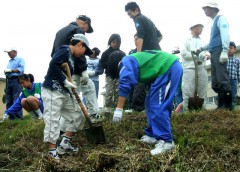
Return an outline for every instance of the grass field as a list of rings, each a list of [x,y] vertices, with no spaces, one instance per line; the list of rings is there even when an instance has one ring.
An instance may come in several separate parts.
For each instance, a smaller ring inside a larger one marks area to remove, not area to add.
[[[42,142],[44,125],[43,121],[32,121],[28,115],[21,121],[6,121],[0,125],[0,171],[84,171],[88,172],[95,171],[102,172],[100,171],[141,172],[149,171],[190,172],[202,171],[219,172],[235,172],[240,171],[240,111],[231,112],[227,111],[201,111],[182,115],[172,114],[172,123],[175,142],[177,146],[175,150],[169,154],[153,157],[150,155],[150,151],[154,146],[141,143],[137,140],[144,134],[143,131],[147,124],[145,114],[141,113],[139,114],[135,113],[130,115],[126,114],[125,115],[121,125],[114,125],[109,118],[103,123],[106,137],[108,143],[101,145],[93,145],[89,144],[83,131],[79,131],[73,140],[74,144],[80,147],[80,152],[76,155],[62,156],[60,165],[48,160],[46,145]]]

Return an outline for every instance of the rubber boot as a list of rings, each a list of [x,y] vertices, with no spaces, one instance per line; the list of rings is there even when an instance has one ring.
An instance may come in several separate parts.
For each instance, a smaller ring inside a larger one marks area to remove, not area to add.
[[[224,93],[224,104],[226,109],[232,110],[232,95],[231,91],[227,91],[225,92]]]
[[[217,109],[219,109],[224,108],[224,93],[218,93],[218,105]]]

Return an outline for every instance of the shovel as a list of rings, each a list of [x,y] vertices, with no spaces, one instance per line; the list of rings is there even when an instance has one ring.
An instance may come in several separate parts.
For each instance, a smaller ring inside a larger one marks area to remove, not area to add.
[[[72,89],[72,92],[76,99],[84,115],[89,126],[88,128],[85,128],[85,133],[88,141],[91,143],[95,144],[104,143],[106,142],[103,127],[102,125],[98,123],[99,124],[93,124],[90,119],[88,113],[77,92],[76,89]],[[61,66],[66,71],[67,77],[70,82],[73,82],[71,76],[70,70],[68,65],[69,64],[65,63]]]
[[[197,68],[198,64],[200,65],[200,64],[199,62],[197,65],[196,59],[195,61],[194,55],[198,56],[199,54],[194,53],[196,52],[191,52],[192,56],[195,66],[195,86],[194,97],[189,97],[188,104],[188,109],[191,110],[197,110],[201,109],[203,105],[204,99],[199,97],[197,93],[198,87],[198,81]]]

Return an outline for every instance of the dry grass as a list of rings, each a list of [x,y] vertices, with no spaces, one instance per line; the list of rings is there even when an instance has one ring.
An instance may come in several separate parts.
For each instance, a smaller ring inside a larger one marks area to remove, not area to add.
[[[118,171],[123,172],[166,171],[170,172],[177,171],[219,171],[229,172],[240,171],[240,116],[238,112],[218,111],[203,111],[199,112],[195,112],[179,116],[180,115],[172,114],[172,123],[175,142],[177,146],[175,150],[169,154],[152,157],[149,152],[154,146],[145,144],[138,141],[140,137],[144,134],[143,131],[147,124],[145,114],[139,114],[125,115],[121,125],[114,125],[109,118],[103,123],[104,127],[107,144],[95,145],[89,144],[83,131],[78,132],[72,142],[81,148],[77,155],[63,156],[60,164],[49,161],[46,155],[47,151],[46,145],[42,143],[44,125],[42,121],[34,122],[27,115],[23,121],[9,121],[0,125],[0,171],[84,171],[88,172],[95,171],[99,172],[108,171],[113,172]]]

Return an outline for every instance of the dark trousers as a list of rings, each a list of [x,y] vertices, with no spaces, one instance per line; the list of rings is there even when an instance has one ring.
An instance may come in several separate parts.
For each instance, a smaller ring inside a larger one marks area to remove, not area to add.
[[[140,111],[138,112],[145,110],[145,106],[146,92],[146,87],[144,83],[140,83],[138,84],[133,88],[132,88],[128,98],[129,100],[129,109],[132,109],[136,111]]]
[[[231,87],[228,73],[227,68],[227,63],[223,63],[223,64],[219,61],[222,50],[222,48],[219,48],[212,52],[211,53],[211,65],[212,83],[212,88],[216,93],[220,94],[226,92],[231,92]]]
[[[6,96],[6,109],[10,108],[12,106],[14,102],[19,96],[23,89],[23,87],[18,83],[18,79],[16,78],[14,79],[7,79]],[[9,118],[12,119],[18,118],[21,119],[23,118],[22,110],[21,110],[16,114],[9,114]]]

